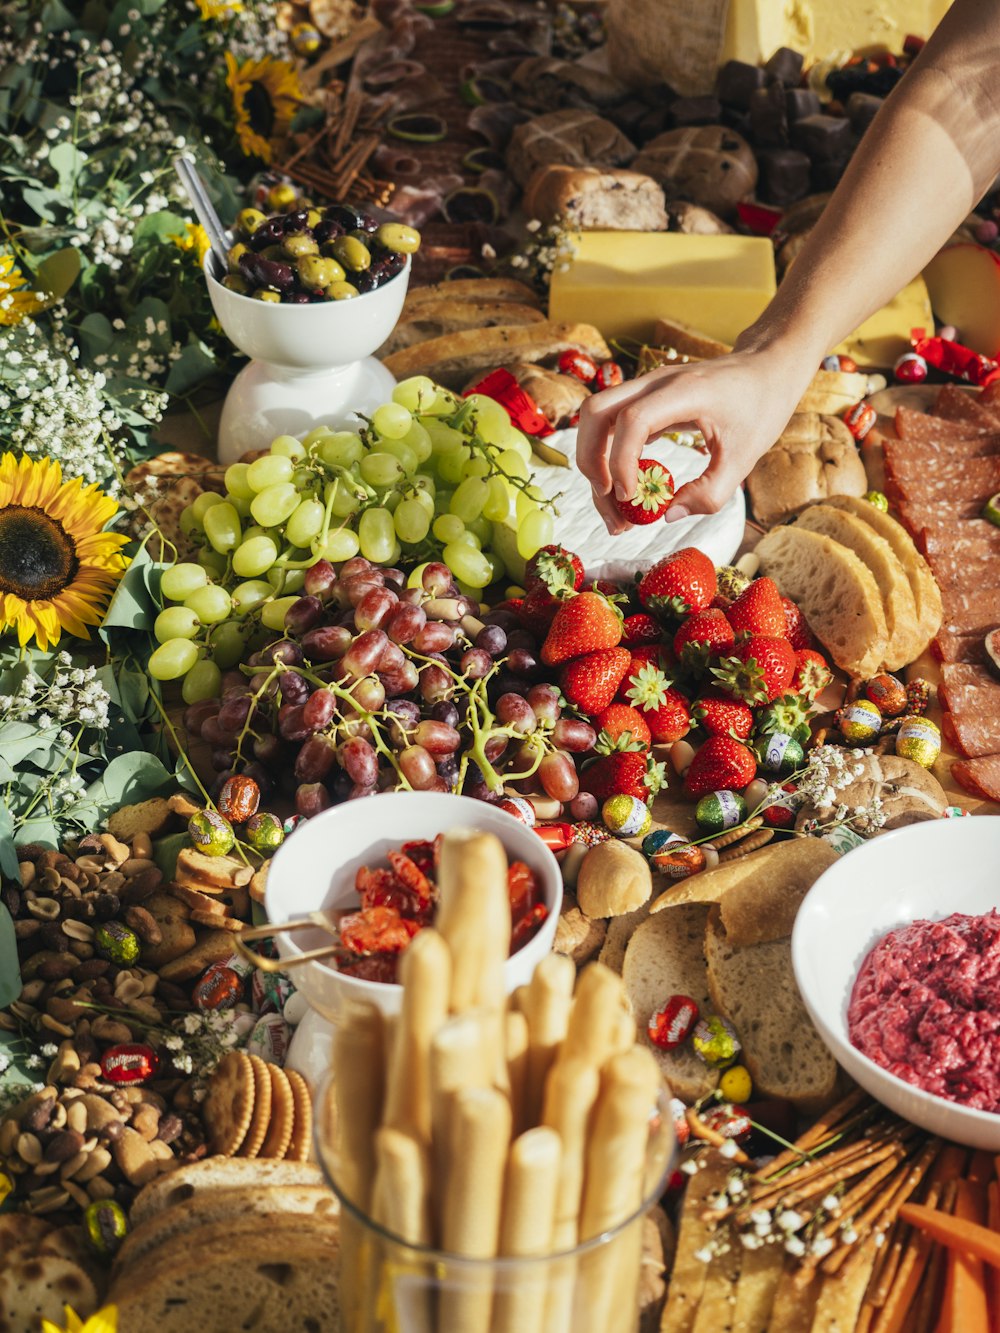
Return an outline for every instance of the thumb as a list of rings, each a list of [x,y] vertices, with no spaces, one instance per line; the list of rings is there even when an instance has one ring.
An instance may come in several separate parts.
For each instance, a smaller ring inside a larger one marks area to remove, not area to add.
[[[712,514],[718,512],[729,500],[735,492],[741,480],[738,470],[728,463],[721,453],[713,453],[709,466],[701,475],[680,487],[664,517],[667,522],[673,522],[698,514]]]

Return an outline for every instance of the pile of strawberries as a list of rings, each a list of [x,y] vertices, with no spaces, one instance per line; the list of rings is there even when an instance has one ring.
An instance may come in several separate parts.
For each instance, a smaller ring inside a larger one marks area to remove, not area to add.
[[[693,797],[724,789],[742,790],[755,778],[766,737],[779,731],[806,743],[816,697],[832,677],[800,610],[766,576],[751,580],[732,566],[718,570],[697,547],[682,548],[657,563],[629,589],[598,581],[586,588],[582,561],[562,547],[549,546],[532,559],[525,574],[526,597],[514,605],[523,624],[544,639],[540,657],[547,666],[559,668],[559,684],[568,704],[587,717],[598,731],[597,755],[581,773],[581,787],[601,800],[618,793],[648,801],[665,782],[664,765],[654,761],[650,747],[686,739],[697,749],[685,777],[685,790]]]

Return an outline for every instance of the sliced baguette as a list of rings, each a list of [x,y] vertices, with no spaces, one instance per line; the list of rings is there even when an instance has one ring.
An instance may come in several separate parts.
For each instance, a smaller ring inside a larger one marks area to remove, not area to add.
[[[608,920],[606,935],[599,954],[599,961],[620,975],[623,971],[626,951],[629,943],[637,927],[648,919],[653,899],[651,894],[647,901],[632,911]]]
[[[229,1158],[215,1156],[196,1162],[184,1164],[150,1182],[135,1198],[130,1211],[130,1225],[135,1228],[161,1210],[188,1201],[203,1192],[243,1187],[290,1186],[324,1187],[325,1182],[320,1168],[312,1163],[302,1163],[285,1160]]]
[[[398,380],[422,373],[448,388],[461,389],[475,372],[487,371],[510,361],[540,361],[569,349],[582,349],[600,361],[610,359],[611,352],[601,334],[592,325],[563,323],[545,320],[537,324],[498,327],[487,329],[467,329],[415,344],[385,358],[384,365]]]
[[[845,511],[864,522],[890,545],[909,579],[915,603],[919,628],[919,641],[917,655],[923,652],[939,629],[942,621],[942,603],[940,590],[930,567],[900,523],[865,500],[849,495],[830,496],[824,503]]]
[[[711,1092],[719,1076],[700,1060],[689,1045],[667,1052],[648,1041],[647,1026],[651,1015],[662,1007],[671,995],[682,994],[693,998],[702,1012],[710,1012],[708,980],[703,947],[708,908],[701,904],[690,904],[646,921],[636,929],[626,950],[622,974],[627,997],[637,1025],[639,1040],[651,1049],[674,1095],[689,1104]]]
[[[378,351],[382,358],[418,343],[468,329],[537,324],[545,321],[545,315],[535,307],[522,303],[497,300],[464,300],[456,301],[443,297],[439,300],[422,302],[407,314],[406,309],[387,340]]]
[[[409,288],[404,302],[403,313],[404,318],[421,306],[446,300],[453,303],[463,302],[501,301],[521,304],[538,309],[541,305],[538,296],[530,286],[515,279],[507,278],[475,278],[449,281],[431,285]]]
[[[815,374],[795,410],[798,414],[810,412],[838,415],[846,408],[856,403],[869,392],[868,375],[854,372],[832,371],[820,369]]]
[[[670,348],[683,355],[698,359],[714,359],[731,353],[732,347],[677,320],[660,318],[655,322],[653,341],[656,346]]]
[[[827,536],[852,550],[870,569],[881,594],[889,642],[885,654],[885,665],[889,671],[898,670],[912,662],[919,654],[921,637],[914,596],[906,572],[889,543],[867,524],[847,511],[821,503],[805,509],[797,520],[798,527]]]
[[[820,1112],[834,1097],[838,1068],[808,1016],[794,977],[789,939],[774,940],[742,948],[733,947],[722,924],[719,906],[710,909],[704,943],[711,999],[716,1011],[725,1015],[735,1026],[743,1045],[741,1058],[750,1072],[757,1096],[787,1099],[804,1112]]]
[[[775,528],[763,537],[754,551],[761,561],[761,572],[773,578],[782,593],[798,603],[811,627],[837,665],[850,674],[865,680],[877,672],[885,657],[888,637],[882,598],[871,572],[855,553],[827,536],[794,525]]]

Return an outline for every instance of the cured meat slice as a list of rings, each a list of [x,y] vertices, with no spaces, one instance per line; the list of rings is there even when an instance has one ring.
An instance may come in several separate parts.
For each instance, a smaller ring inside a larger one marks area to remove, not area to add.
[[[897,506],[900,518],[911,534],[915,536],[925,530],[934,530],[940,523],[961,520],[973,520],[978,518],[988,494],[970,497],[928,494],[919,500],[901,499]]]
[[[1000,802],[1000,752],[989,755],[956,761],[951,766],[952,775],[960,786],[970,794],[991,801]]]
[[[982,396],[971,393],[966,389],[954,384],[945,384],[939,391],[934,404],[934,414],[947,420],[966,422],[995,429],[1000,428],[1000,406],[992,407],[982,400]]]
[[[885,458],[922,458],[936,462],[1000,453],[1000,429],[991,432],[962,439],[948,439],[939,437],[932,439],[901,439],[889,436],[880,436]]]
[[[1000,556],[1000,529],[979,517],[966,521],[944,520],[930,524],[919,543],[928,556],[949,553],[962,558]]]
[[[905,486],[915,495],[914,486],[920,488],[925,494],[931,491],[952,489],[957,486],[966,492],[986,493],[988,497],[1000,484],[1000,452],[985,457],[941,458],[930,466],[925,458],[892,455],[886,457],[886,472],[899,484]]]
[[[1000,713],[991,710],[987,707],[981,706],[960,714],[947,712],[942,715],[942,734],[960,754],[969,758],[975,758],[993,754],[1000,750]]]
[[[943,663],[963,663],[985,665],[987,659],[984,642],[986,633],[994,626],[988,625],[984,627],[965,630],[942,629],[932,642],[932,653],[937,660]]]
[[[943,628],[950,629],[957,624],[969,625],[985,621],[1000,626],[1000,588],[979,586],[967,589],[942,588],[943,616]]]
[[[1000,719],[1000,681],[988,670],[983,667],[966,663],[944,663],[941,668],[941,681],[938,688],[938,696],[942,706],[952,713],[965,715],[978,711],[992,711]],[[1000,743],[993,749],[1000,750]]]
[[[964,439],[996,431],[994,426],[977,425],[967,422],[956,422],[901,406],[896,409],[895,424],[896,434],[902,439],[925,440],[933,441],[955,439]]]

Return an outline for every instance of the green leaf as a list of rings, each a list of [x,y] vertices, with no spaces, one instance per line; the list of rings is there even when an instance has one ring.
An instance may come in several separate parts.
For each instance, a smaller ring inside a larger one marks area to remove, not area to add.
[[[105,315],[94,312],[84,318],[79,327],[78,333],[85,357],[91,361],[98,355],[110,353],[114,340],[114,332],[111,324]]]
[[[166,880],[172,880],[175,873],[178,855],[188,844],[188,835],[186,831],[161,837],[153,842],[153,860],[162,872]]]
[[[17,837],[18,843],[24,843],[37,842],[53,848],[58,848],[61,840],[59,830],[56,824],[47,813],[41,813],[23,822],[18,830]]]
[[[81,255],[76,249],[69,247],[49,255],[38,267],[36,277],[39,289],[45,292],[55,301],[61,300],[72,288],[81,271]]]
[[[102,775],[87,788],[86,796],[97,804],[103,818],[123,805],[146,800],[173,785],[173,779],[163,763],[153,755],[145,753],[131,753],[121,755],[112,760]]]
[[[152,240],[163,242],[175,236],[184,236],[188,220],[177,213],[166,210],[162,210],[147,215],[137,224],[134,234],[135,245],[138,246],[145,242]]]
[[[165,386],[166,393],[181,397],[191,392],[216,371],[216,361],[202,343],[189,343],[171,367]]]
[[[48,155],[48,162],[57,174],[59,189],[65,193],[72,195],[76,190],[78,181],[87,160],[86,156],[70,141],[64,140],[53,146]]]
[[[23,190],[22,199],[25,205],[41,219],[48,222],[56,222],[56,214],[53,210],[53,206],[57,205],[62,209],[67,209],[67,201],[57,191],[42,187],[34,187]]]
[[[0,801],[0,872],[5,877],[20,883],[20,871],[13,838],[13,821],[11,813],[6,805]]]
[[[144,547],[136,556],[115,591],[101,627],[100,633],[105,642],[109,642],[106,630],[116,627],[135,630],[151,631],[159,608],[150,591],[150,583],[154,574],[148,567],[155,565]]]

